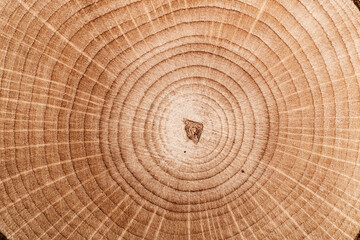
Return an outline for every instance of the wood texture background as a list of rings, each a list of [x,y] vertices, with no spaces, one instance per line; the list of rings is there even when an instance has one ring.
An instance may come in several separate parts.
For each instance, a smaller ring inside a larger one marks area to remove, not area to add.
[[[351,0],[143,0],[85,0],[0,0],[0,231],[10,239],[303,239],[355,239],[360,229],[360,11]],[[192,141],[185,130],[184,119],[196,122],[202,129],[200,141]]]

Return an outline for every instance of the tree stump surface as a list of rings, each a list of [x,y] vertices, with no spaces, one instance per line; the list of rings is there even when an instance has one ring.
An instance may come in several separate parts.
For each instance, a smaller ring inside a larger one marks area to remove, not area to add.
[[[45,0],[1,0],[0,5],[0,230],[0,239],[313,239],[357,239],[360,228],[360,14],[358,0],[138,0],[67,1]]]

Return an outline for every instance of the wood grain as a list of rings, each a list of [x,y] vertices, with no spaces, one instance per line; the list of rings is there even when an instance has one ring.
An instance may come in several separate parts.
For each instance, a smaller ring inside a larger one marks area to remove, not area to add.
[[[67,1],[53,0],[1,0],[0,6],[0,230],[9,239],[298,239],[355,239],[360,229],[360,12],[351,0],[137,0]]]

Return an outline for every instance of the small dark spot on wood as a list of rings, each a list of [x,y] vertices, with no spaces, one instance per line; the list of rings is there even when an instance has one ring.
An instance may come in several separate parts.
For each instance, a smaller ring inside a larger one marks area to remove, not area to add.
[[[199,142],[203,129],[203,124],[199,122],[192,121],[187,119],[184,119],[185,129],[184,127],[187,137],[191,140],[196,144]]]
[[[243,173],[245,173],[245,171],[243,170],[240,171]]]
[[[358,0],[353,0],[354,3],[358,8],[360,11],[360,1]]]
[[[355,240],[360,240],[360,230],[359,232],[355,238]]]
[[[183,152],[186,153],[186,151]]]
[[[5,235],[0,232],[0,240],[8,240]]]

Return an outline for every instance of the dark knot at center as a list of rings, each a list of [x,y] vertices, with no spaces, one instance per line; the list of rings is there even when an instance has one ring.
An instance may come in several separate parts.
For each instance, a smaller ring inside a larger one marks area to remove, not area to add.
[[[185,129],[186,134],[188,138],[194,142],[196,145],[199,141],[203,130],[203,124],[199,122],[191,121],[193,120],[184,119]]]

